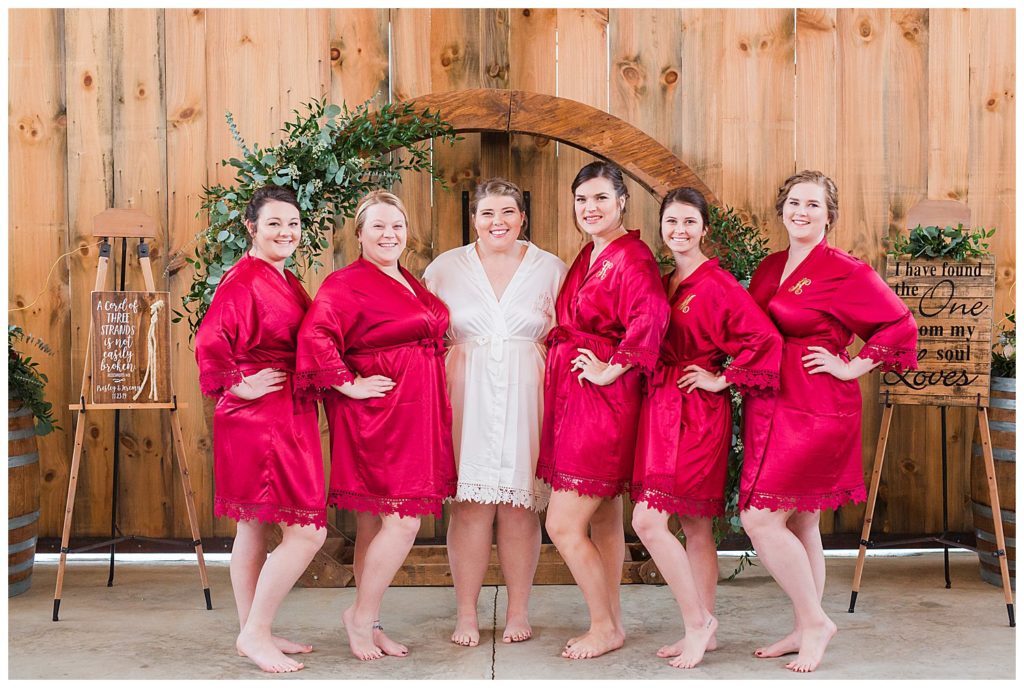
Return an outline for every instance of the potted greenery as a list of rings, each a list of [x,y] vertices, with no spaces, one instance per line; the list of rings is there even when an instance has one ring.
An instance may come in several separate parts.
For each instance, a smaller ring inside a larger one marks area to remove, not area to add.
[[[30,588],[38,526],[40,502],[40,469],[36,436],[48,434],[58,427],[54,419],[52,404],[44,399],[47,376],[38,369],[38,362],[15,347],[16,343],[30,345],[51,356],[53,352],[42,340],[27,334],[19,326],[8,326],[9,362],[9,495],[8,502],[9,524],[9,597],[23,593]]]

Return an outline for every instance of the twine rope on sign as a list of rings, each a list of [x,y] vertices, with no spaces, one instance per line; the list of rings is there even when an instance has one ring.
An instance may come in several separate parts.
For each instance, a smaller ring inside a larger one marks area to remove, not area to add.
[[[156,369],[156,328],[159,312],[166,303],[162,300],[157,300],[150,307],[150,321],[147,338],[147,364],[145,374],[136,393],[133,397],[133,401],[137,400],[145,386],[148,378],[150,384],[150,390],[148,398],[153,401],[158,400],[158,391]]]

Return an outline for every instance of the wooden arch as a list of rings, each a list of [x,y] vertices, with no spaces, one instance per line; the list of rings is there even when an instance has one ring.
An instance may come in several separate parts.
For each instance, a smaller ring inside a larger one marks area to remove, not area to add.
[[[606,112],[574,100],[526,91],[499,89],[467,89],[429,94],[409,99],[417,111],[427,110],[439,112],[441,119],[451,124],[457,132],[486,132],[543,136],[571,146],[618,165],[624,172],[648,191],[661,198],[669,191],[680,186],[689,186],[699,190],[710,203],[717,203],[716,197],[697,175],[668,149],[636,127]]]

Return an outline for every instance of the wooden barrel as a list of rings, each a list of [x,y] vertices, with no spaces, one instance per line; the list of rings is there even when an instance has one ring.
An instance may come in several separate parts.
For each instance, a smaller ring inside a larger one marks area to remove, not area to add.
[[[33,414],[30,409],[19,402],[9,400],[9,598],[29,590],[36,546],[40,511],[40,469]]]
[[[989,416],[995,470],[1011,585],[1015,588],[1015,379],[992,377]],[[1002,587],[1002,579],[998,559],[992,554],[996,549],[995,531],[980,436],[976,427],[972,450],[971,473],[972,513],[976,533],[981,577],[985,581],[997,586]]]

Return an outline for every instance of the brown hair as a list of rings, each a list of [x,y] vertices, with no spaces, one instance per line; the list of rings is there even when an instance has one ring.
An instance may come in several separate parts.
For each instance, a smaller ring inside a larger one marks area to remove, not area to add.
[[[475,215],[480,201],[488,197],[498,197],[505,196],[510,197],[514,200],[519,211],[525,213],[525,200],[522,192],[517,185],[501,177],[494,177],[478,183],[471,198],[469,207],[471,215]]]
[[[245,209],[244,222],[255,224],[262,208],[270,201],[277,201],[286,203],[296,208],[301,214],[301,210],[293,190],[289,188],[275,185],[270,185],[259,188],[255,191]]]
[[[801,183],[813,183],[823,188],[828,216],[829,229],[838,219],[838,191],[835,182],[822,172],[814,170],[803,170],[788,177],[778,190],[775,206],[778,217],[782,217],[784,205],[789,193],[794,186]]]
[[[675,203],[679,203],[691,206],[698,210],[702,219],[703,225],[705,230],[709,229],[710,222],[708,205],[706,200],[700,192],[691,187],[680,187],[670,191],[663,199],[659,211],[659,222],[663,217],[668,207]]]
[[[369,208],[378,204],[390,205],[398,209],[402,214],[405,220],[407,229],[409,224],[408,213],[400,198],[389,192],[382,190],[376,190],[370,192],[362,198],[357,208],[355,216],[355,233],[357,238],[361,235],[361,231],[366,221],[366,215]]]
[[[616,198],[628,198],[629,194],[623,178],[623,173],[619,167],[606,161],[596,161],[582,167],[572,182],[571,190],[574,195],[579,186],[588,181],[598,178],[604,178],[611,182],[616,194]]]

